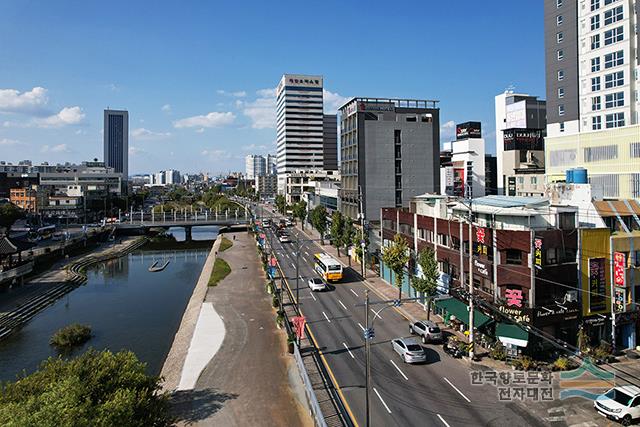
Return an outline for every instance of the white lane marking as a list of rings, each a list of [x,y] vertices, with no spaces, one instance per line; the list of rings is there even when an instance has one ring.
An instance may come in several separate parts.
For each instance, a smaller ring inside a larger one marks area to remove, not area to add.
[[[324,311],[322,313],[328,322],[330,323],[331,321],[328,317]]]
[[[358,322],[359,327],[363,330],[361,331],[363,331],[366,329]]]
[[[393,360],[390,360],[390,361],[393,365],[399,372],[404,378],[406,380],[408,380],[408,378],[401,370],[396,364]]]
[[[292,262],[291,264],[293,268],[295,268],[295,264]]]
[[[302,276],[299,276],[300,281],[301,280],[304,280]]]
[[[440,414],[436,414],[437,416],[440,420],[446,427],[450,427],[450,426],[443,418]]]
[[[358,297],[358,294],[352,289],[350,289],[351,292],[357,297]]]
[[[383,318],[378,314],[380,313],[378,313],[372,309],[371,310],[374,314],[374,318],[377,317],[381,319]]]
[[[310,256],[309,252],[305,251],[304,252],[309,258]]]
[[[375,387],[373,387],[373,389],[375,393],[378,397],[382,403],[389,414],[391,414],[391,411],[380,395]]]
[[[313,291],[310,291],[310,293],[311,297],[315,300],[313,301],[317,301],[316,297],[314,295]]]
[[[341,300],[338,300],[339,304],[346,310],[348,310],[346,306],[343,304]]]
[[[345,347],[352,358],[353,359],[355,359],[355,357],[352,352],[351,352],[346,344],[346,343],[343,342],[343,346]]]
[[[469,403],[471,403],[470,399],[467,398],[458,388],[445,377],[442,378],[455,390]]]

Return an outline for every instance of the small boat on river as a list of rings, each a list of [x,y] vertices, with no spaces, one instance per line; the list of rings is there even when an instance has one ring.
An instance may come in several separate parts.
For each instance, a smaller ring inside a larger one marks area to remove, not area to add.
[[[149,272],[159,272],[164,270],[170,262],[170,260],[166,260],[163,264],[159,265],[159,261],[155,261],[148,269]]]

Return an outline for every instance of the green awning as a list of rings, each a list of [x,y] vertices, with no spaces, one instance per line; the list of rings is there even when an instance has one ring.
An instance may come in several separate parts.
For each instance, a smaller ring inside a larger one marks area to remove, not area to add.
[[[495,335],[502,343],[515,345],[521,347],[526,347],[528,343],[528,332],[518,325],[513,323],[505,322],[501,322],[496,324]]]
[[[469,314],[468,305],[455,298],[447,298],[445,299],[436,300],[435,305],[440,308],[446,310],[450,315],[454,315],[456,319],[468,325],[468,320]],[[476,329],[481,327],[493,319],[476,309],[474,309],[474,326]]]

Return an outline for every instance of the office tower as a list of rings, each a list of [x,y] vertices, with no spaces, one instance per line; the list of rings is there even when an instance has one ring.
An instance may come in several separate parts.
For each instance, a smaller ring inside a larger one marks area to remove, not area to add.
[[[640,150],[638,116],[638,61],[636,51],[638,44],[636,5],[632,0],[589,0],[579,2],[575,0],[544,0],[546,77],[548,110],[547,137],[545,141],[546,177],[549,182],[566,180],[566,171],[578,167],[587,169],[589,183],[607,198],[640,198]]]
[[[323,107],[323,76],[284,74],[281,79],[276,89],[277,101],[277,166],[279,191],[283,193],[286,185],[286,174],[303,170],[321,170],[324,164],[323,157],[323,127],[324,122]]]
[[[267,172],[266,158],[260,155],[247,155],[245,159],[245,179],[253,180],[256,176],[265,175]]]
[[[481,197],[485,196],[485,142],[481,136],[481,122],[468,122],[456,125],[456,140],[444,144],[444,150],[440,155],[445,162],[440,164],[440,194],[468,198]]]
[[[128,178],[128,131],[129,127],[128,118],[128,111],[124,110],[107,110],[104,110],[103,140],[104,142],[104,161],[106,166],[114,168],[115,172],[122,173],[122,178],[125,182]]]
[[[542,168],[544,168],[544,157],[539,146],[522,144],[516,147],[511,144],[505,143],[505,131],[509,135],[526,132],[541,133],[543,137],[546,125],[546,102],[526,94],[518,94],[510,90],[495,96],[496,140],[497,174],[498,194],[507,194],[508,177],[513,177],[518,174],[517,170],[528,165],[528,160],[533,161],[532,165],[540,166],[538,161],[542,159]],[[526,153],[528,151],[539,151],[536,155]]]
[[[341,211],[352,218],[357,218],[359,210],[359,188],[362,193],[363,210],[368,221],[379,221],[381,208],[407,206],[412,197],[426,193],[437,193],[440,189],[439,156],[439,110],[435,101],[419,100],[367,98],[354,98],[340,108],[341,118]]]
[[[337,131],[337,115],[329,115],[325,114],[323,120],[323,170],[338,170],[338,162]]]

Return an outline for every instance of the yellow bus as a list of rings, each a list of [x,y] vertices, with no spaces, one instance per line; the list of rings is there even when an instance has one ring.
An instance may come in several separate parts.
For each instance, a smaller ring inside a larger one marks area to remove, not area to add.
[[[342,265],[335,259],[329,255],[325,253],[319,253],[314,255],[315,259],[315,269],[318,274],[327,282],[334,281],[338,281],[342,279],[343,275],[343,270]]]

